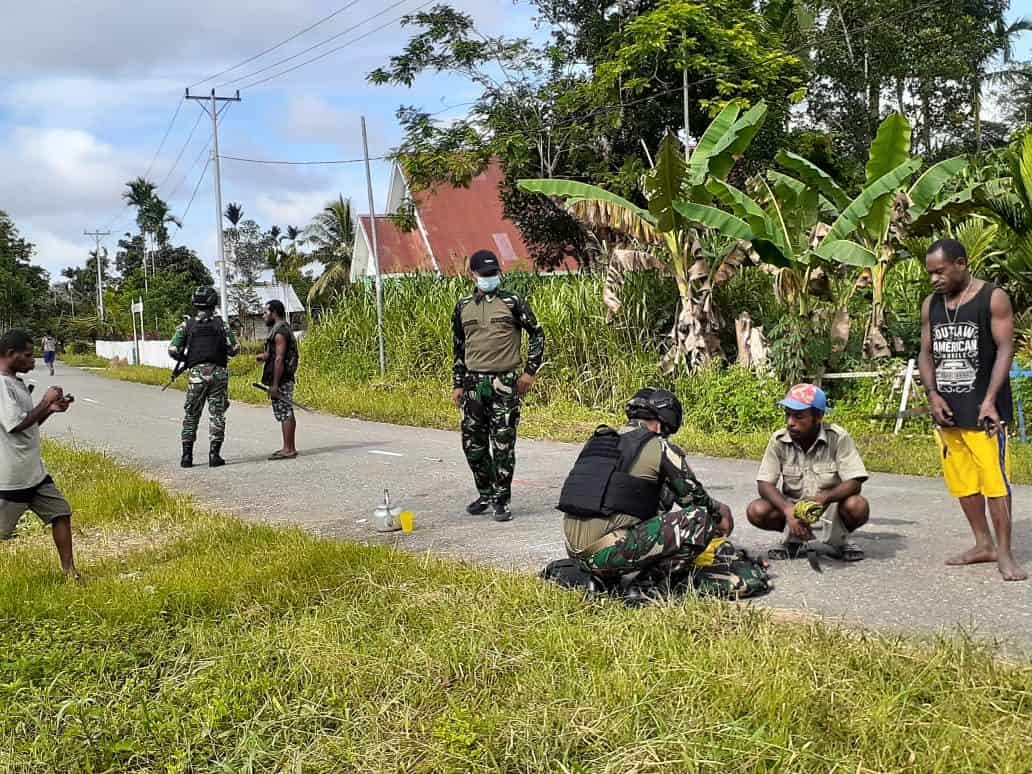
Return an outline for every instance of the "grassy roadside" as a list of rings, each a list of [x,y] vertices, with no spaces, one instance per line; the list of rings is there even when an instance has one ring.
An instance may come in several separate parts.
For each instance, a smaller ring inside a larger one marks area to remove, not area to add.
[[[46,533],[34,523],[14,542],[0,545],[0,645],[8,656],[0,661],[0,770],[13,772],[64,771],[626,771],[1027,771],[1032,724],[1032,666],[1000,663],[988,649],[960,640],[930,644],[827,628],[819,623],[779,624],[762,610],[704,601],[632,611],[611,603],[591,603],[522,575],[311,537],[297,530],[251,524],[204,511],[99,454],[47,443],[47,463],[75,506],[79,561],[89,580],[82,588],[61,581]]]
[[[432,380],[395,383],[364,382],[358,383],[333,382],[315,373],[301,373],[295,399],[313,408],[337,415],[421,427],[456,430],[458,422],[447,388]],[[930,435],[923,433],[895,436],[872,423],[858,424],[842,420],[854,436],[870,471],[936,477],[942,474],[937,449]],[[538,403],[532,395],[523,408],[520,433],[522,437],[575,442],[583,441],[598,423],[619,421],[619,416],[600,414],[579,404],[556,400],[548,404]],[[675,438],[690,453],[712,456],[760,460],[770,435],[766,432],[732,433],[685,427]],[[233,400],[263,404],[267,399],[250,385],[260,375],[250,359],[238,358],[231,363],[230,395]],[[111,378],[154,385],[165,385],[169,375],[166,370],[144,366],[104,368],[98,373]],[[1013,482],[1032,485],[1032,445],[1012,444]],[[93,365],[92,361],[65,358],[69,365]],[[181,377],[175,387],[183,390],[186,380]]]

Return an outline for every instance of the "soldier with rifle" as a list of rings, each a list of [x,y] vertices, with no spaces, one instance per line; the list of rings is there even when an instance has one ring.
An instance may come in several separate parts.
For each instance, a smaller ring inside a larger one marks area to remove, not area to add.
[[[207,400],[210,426],[209,433],[210,448],[209,467],[218,467],[226,464],[220,453],[225,434],[225,413],[229,406],[228,391],[228,358],[239,353],[239,345],[233,332],[221,317],[214,315],[219,296],[213,287],[198,287],[193,296],[195,315],[178,326],[169,345],[169,355],[179,363],[173,374],[173,379],[184,370],[188,373],[189,384],[187,388],[181,437],[182,443],[181,467],[188,468],[193,467],[193,449],[204,404]]]

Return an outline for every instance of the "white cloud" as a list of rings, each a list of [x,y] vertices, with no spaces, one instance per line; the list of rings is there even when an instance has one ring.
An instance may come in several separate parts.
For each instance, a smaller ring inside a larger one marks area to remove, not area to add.
[[[35,254],[31,262],[44,268],[50,273],[52,281],[57,281],[63,268],[82,264],[86,259],[88,252],[94,247],[84,235],[82,241],[74,242],[56,235],[50,231],[33,229],[32,238],[35,248]]]
[[[327,203],[337,197],[337,192],[332,190],[303,192],[283,191],[272,194],[260,194],[255,201],[255,206],[265,222],[296,226],[303,228],[324,208]]]

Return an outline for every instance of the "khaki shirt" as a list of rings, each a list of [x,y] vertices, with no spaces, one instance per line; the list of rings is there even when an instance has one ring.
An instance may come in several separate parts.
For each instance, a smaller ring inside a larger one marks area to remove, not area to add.
[[[785,497],[794,500],[813,497],[820,492],[833,488],[843,481],[855,479],[862,482],[867,480],[868,474],[853,440],[845,429],[835,424],[824,424],[813,446],[806,452],[791,439],[787,429],[782,429],[774,433],[769,442],[757,475],[757,481],[775,484],[782,482],[781,490]]]

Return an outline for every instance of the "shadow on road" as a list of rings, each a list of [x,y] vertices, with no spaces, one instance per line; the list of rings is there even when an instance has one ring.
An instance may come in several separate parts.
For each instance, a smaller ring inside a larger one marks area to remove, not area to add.
[[[379,444],[366,442],[349,443],[311,448],[305,448],[299,449],[298,458],[299,459],[342,451],[365,448],[375,448]],[[227,466],[269,461],[268,458],[271,452],[265,454],[227,460]],[[285,463],[297,460],[281,460]]]

